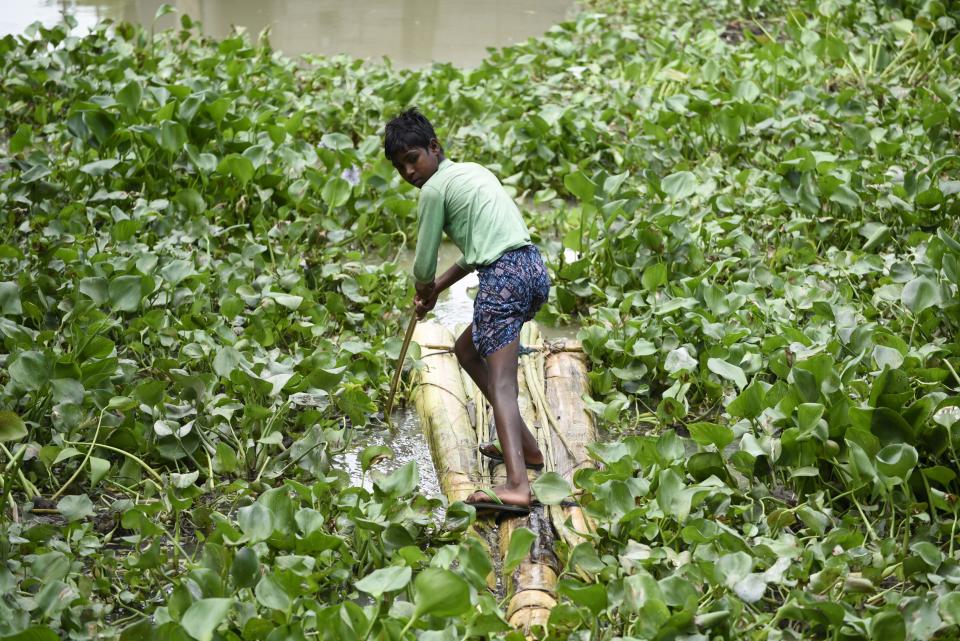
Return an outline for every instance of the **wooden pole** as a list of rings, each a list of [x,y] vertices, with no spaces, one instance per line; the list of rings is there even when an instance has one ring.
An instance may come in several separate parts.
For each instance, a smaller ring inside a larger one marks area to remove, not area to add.
[[[393,376],[387,401],[384,412],[384,417],[387,424],[392,426],[392,419],[391,417],[393,404],[398,385],[401,375],[407,351],[417,324],[417,318],[415,310],[411,316],[401,348],[397,365]]]

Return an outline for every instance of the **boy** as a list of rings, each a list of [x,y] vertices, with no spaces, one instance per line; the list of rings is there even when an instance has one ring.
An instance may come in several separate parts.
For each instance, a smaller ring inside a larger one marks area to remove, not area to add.
[[[473,321],[456,341],[454,350],[459,362],[492,405],[500,448],[490,442],[479,447],[482,454],[505,463],[508,481],[490,491],[480,490],[466,499],[478,509],[524,514],[531,504],[530,489],[525,467],[543,469],[543,457],[533,435],[524,423],[518,407],[518,353],[520,328],[533,317],[549,295],[549,276],[516,205],[490,170],[474,163],[456,163],[446,158],[430,122],[413,107],[390,121],[385,128],[384,152],[403,179],[421,190],[418,207],[419,229],[413,273],[416,283],[415,305],[418,319],[434,308],[439,294],[476,268],[481,282],[474,306]],[[439,245],[444,231],[464,255],[440,277],[435,279]]]

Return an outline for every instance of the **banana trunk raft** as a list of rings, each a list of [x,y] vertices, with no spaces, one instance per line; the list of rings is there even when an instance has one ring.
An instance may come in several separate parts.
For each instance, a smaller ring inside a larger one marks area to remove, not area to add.
[[[430,448],[441,488],[450,502],[463,500],[477,489],[504,482],[505,466],[493,465],[478,452],[479,443],[495,438],[488,405],[467,374],[461,370],[452,351],[455,338],[451,332],[437,323],[420,323],[413,338],[420,345],[423,367],[414,371],[412,397]],[[545,470],[554,471],[570,482],[577,469],[591,466],[586,446],[596,440],[596,427],[581,398],[588,391],[586,359],[577,343],[545,344],[536,325],[529,322],[521,334],[521,346],[533,349],[521,356],[518,374],[520,413],[537,438],[545,459]],[[517,628],[529,631],[532,626],[545,625],[556,599],[557,577],[561,570],[556,551],[558,546],[571,550],[593,526],[578,506],[539,506],[523,517],[508,518],[500,523],[498,536],[500,560],[505,558],[512,533],[523,526],[537,534],[529,555],[510,575],[501,578],[510,599],[507,610],[508,621]],[[493,527],[492,521],[477,524],[479,528]],[[537,473],[529,472],[532,481]]]

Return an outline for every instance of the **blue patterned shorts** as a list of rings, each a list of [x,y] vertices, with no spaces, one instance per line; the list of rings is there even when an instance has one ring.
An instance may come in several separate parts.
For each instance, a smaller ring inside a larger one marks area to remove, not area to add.
[[[532,319],[548,297],[551,283],[538,249],[532,244],[507,252],[491,264],[478,268],[479,290],[474,304],[472,333],[474,345],[482,357],[487,357],[518,338],[523,324]]]

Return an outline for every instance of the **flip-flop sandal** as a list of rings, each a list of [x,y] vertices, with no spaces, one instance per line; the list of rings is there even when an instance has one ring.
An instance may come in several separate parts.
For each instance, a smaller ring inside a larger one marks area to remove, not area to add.
[[[582,508],[582,505],[575,501],[565,500],[556,505],[557,507],[578,508]],[[535,499],[531,501],[530,508],[541,507],[551,507],[546,505]]]
[[[504,503],[492,490],[482,488],[478,490],[490,497],[491,501],[479,501],[475,502],[465,501],[466,504],[473,506],[478,513],[496,513],[500,516],[512,515],[517,516],[523,516],[529,514],[530,508],[525,506],[513,505]]]
[[[482,455],[494,462],[502,465],[504,462],[502,455],[497,455],[489,453],[483,449],[490,447],[496,447],[499,451],[499,445],[496,441],[484,443],[478,446],[478,449]],[[525,463],[526,468],[533,471],[541,471],[545,468],[543,463],[536,464],[530,463]]]
[[[500,503],[486,502],[466,502],[466,504],[474,507],[478,514],[486,514],[495,513],[499,515],[522,516],[529,514],[530,509],[525,507]]]

